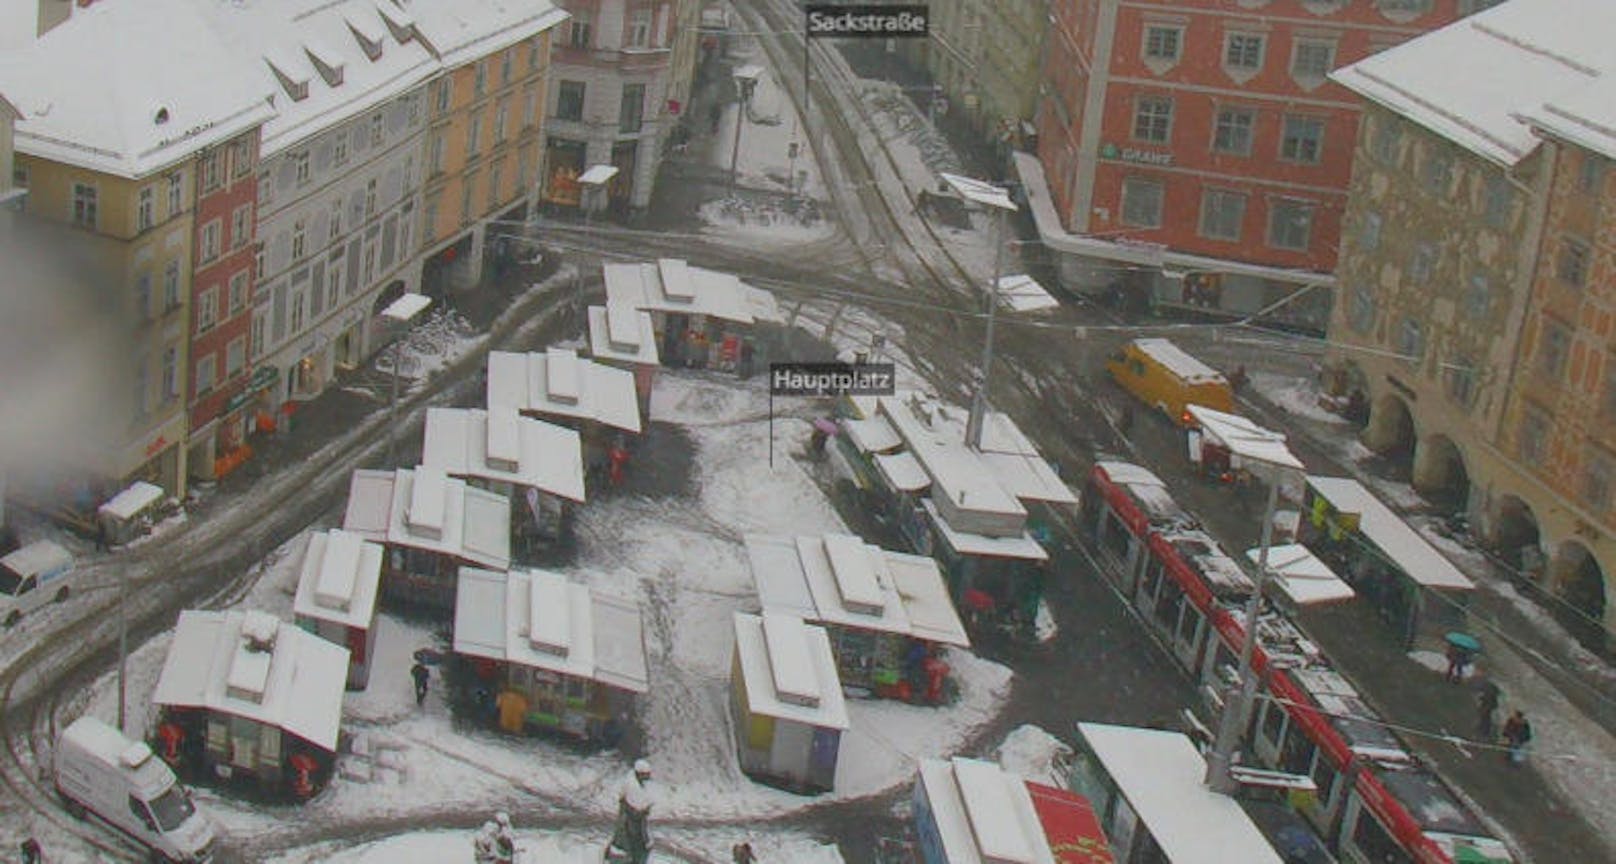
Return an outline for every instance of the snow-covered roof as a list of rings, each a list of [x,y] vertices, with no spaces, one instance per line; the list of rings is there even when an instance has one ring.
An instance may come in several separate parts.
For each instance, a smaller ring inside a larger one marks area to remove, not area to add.
[[[1016,502],[1077,503],[1077,497],[1061,480],[1030,439],[1007,414],[990,410],[985,413],[980,448],[965,445],[966,411],[910,393],[878,398],[878,413],[868,421],[885,420],[918,459],[932,480],[951,495],[959,509],[993,512],[995,507],[1002,507],[1006,498]],[[1012,508],[1000,512],[1014,513]]]
[[[469,563],[504,571],[510,564],[510,499],[469,486],[463,480],[448,477],[437,469],[422,468],[390,471],[358,469],[353,474],[342,528],[375,542],[408,547],[455,557]]]
[[[457,477],[478,478],[528,487],[580,502],[586,500],[581,441],[577,431],[519,415],[513,406],[496,406],[490,410],[431,407],[426,413],[422,464]]]
[[[542,353],[489,352],[486,405],[514,407],[523,412],[581,419],[636,433],[642,429],[638,398],[632,372],[581,358],[571,349],[551,348]]]
[[[1231,454],[1239,459],[1255,462],[1285,470],[1298,471],[1306,470],[1304,464],[1290,451],[1284,434],[1263,427],[1244,417],[1215,410],[1196,404],[1190,404],[1185,407],[1207,438],[1229,450]]]
[[[274,116],[264,125],[262,150],[266,157],[419,87],[439,71],[439,63],[412,30],[398,31],[389,26],[375,0],[187,0],[194,9],[200,9],[223,36],[222,45],[251,65],[252,83],[274,94]],[[317,45],[320,55],[341,61],[341,77],[329,82],[315,66],[309,48]],[[294,100],[285,83],[306,85],[307,96]],[[196,76],[192,77],[212,83],[217,76]]]
[[[849,729],[848,715],[827,633],[822,627],[804,624],[800,618],[780,613],[767,612],[762,616],[735,613],[734,620],[737,653],[749,712],[823,728]]]
[[[934,759],[922,759],[917,774],[948,864],[1055,864],[1055,859],[1025,781],[990,762],[956,757],[950,762]]]
[[[1131,463],[1115,462],[1097,462],[1111,481],[1128,493],[1152,525],[1191,528],[1198,524],[1197,520],[1180,506],[1160,479],[1146,469]]]
[[[1166,338],[1153,337],[1135,339],[1132,344],[1160,365],[1179,378],[1187,383],[1212,383],[1227,382],[1223,375],[1183,350]]]
[[[180,615],[152,700],[157,706],[198,707],[279,727],[324,749],[335,751],[348,666],[348,650],[261,612],[183,610]],[[270,643],[268,651],[257,649]]]
[[[16,152],[130,179],[148,177],[273,118],[269,89],[195,9],[198,0],[143,0],[139,3],[101,3],[79,10],[67,21],[0,61],[0,87],[20,110],[15,129]]]
[[[48,539],[42,539],[30,543],[0,558],[0,565],[23,577],[40,574],[55,568],[70,566],[73,562],[72,555],[64,547]]]
[[[463,566],[458,574],[454,629],[454,650],[458,653],[547,670],[639,693],[649,688],[641,615],[637,606],[629,600],[595,592],[587,585],[568,581],[565,576],[545,570],[512,571],[508,574]]]
[[[174,774],[164,761],[155,758],[148,744],[127,739],[121,731],[96,717],[87,714],[81,716],[62,732],[62,739],[96,756],[106,764],[115,767],[127,778],[133,793],[146,800],[160,794],[174,782]]]
[[[122,520],[128,520],[162,499],[165,493],[161,487],[145,481],[137,481],[122,490],[98,508],[98,514]]]
[[[1174,546],[1182,558],[1196,570],[1206,581],[1215,594],[1221,597],[1250,595],[1255,586],[1251,579],[1235,560],[1227,555],[1213,537],[1198,529],[1175,529],[1162,533],[1162,539]]]
[[[1379,721],[1376,714],[1365,704],[1355,688],[1334,670],[1319,665],[1289,670],[1290,677],[1316,704],[1345,739],[1349,748],[1358,756],[1383,764],[1403,764],[1411,761],[1411,757],[1394,734]]]
[[[1616,108],[1612,104],[1616,99],[1616,81],[1610,73],[1613,62],[1607,62],[1600,78],[1552,96],[1534,109],[1522,112],[1524,118],[1540,131],[1612,159],[1616,159]],[[1616,17],[1616,11],[1607,4],[1601,4],[1601,16],[1608,33],[1613,26],[1611,19]]]
[[[1221,864],[1235,860],[1244,864],[1282,864],[1278,855],[1234,799],[1214,792],[1204,785],[1205,762],[1187,736],[1174,732],[1081,722],[1077,725],[1082,737],[1164,854],[1174,864]]]
[[[1041,311],[1059,307],[1059,302],[1030,275],[1020,274],[1001,277],[998,284],[997,300],[1001,305],[1014,311],[1023,312]]]
[[[928,499],[922,502],[922,507],[951,549],[961,554],[989,557],[1017,558],[1040,562],[1049,560],[1048,553],[1027,531],[1015,536],[988,536],[957,531],[939,515],[935,503]]]
[[[1293,603],[1299,606],[1320,604],[1352,599],[1355,595],[1354,590],[1337,576],[1329,566],[1319,559],[1306,547],[1300,544],[1287,544],[1270,547],[1268,561],[1270,582]],[[1248,550],[1247,557],[1255,565],[1260,559],[1261,547]]]
[[[587,312],[591,355],[597,358],[654,366],[659,364],[659,352],[650,313],[622,304],[610,304],[606,306],[589,306]]]
[[[732,274],[690,266],[684,260],[664,258],[654,263],[610,263],[603,265],[603,275],[609,304],[619,304],[646,311],[700,314],[743,324],[759,322],[784,323],[773,294],[744,283]]]
[[[748,534],[745,540],[751,570],[764,611],[790,614],[811,621],[898,634],[965,647],[970,643],[949,596],[935,560],[883,550],[850,534],[790,537]]]
[[[310,535],[301,566],[300,577],[294,600],[294,613],[297,617],[319,619],[354,627],[369,628],[373,620],[384,553],[380,545],[366,541],[359,535],[338,529],[327,532],[316,532]]]
[[[906,492],[918,492],[927,488],[932,481],[918,460],[908,451],[900,451],[892,454],[878,454],[873,458],[879,472],[894,489]]]
[[[1358,531],[1389,558],[1412,580],[1423,587],[1467,590],[1475,587],[1473,582],[1408,524],[1355,479],[1343,477],[1307,476],[1307,483],[1334,508],[1341,513],[1358,515]]]
[[[932,481],[932,497],[947,499],[950,510],[982,516],[996,524],[1003,523],[1005,533],[1015,533],[1024,522],[1027,514],[1025,508],[999,482],[998,478],[976,451],[966,445],[962,436],[940,422],[939,415],[950,411],[948,407],[934,404],[920,405],[907,399],[882,397],[879,403],[880,416],[888,420]]]
[[[1616,31],[1616,6],[1604,0],[1511,0],[1331,72],[1331,79],[1362,96],[1497,164],[1511,167],[1535,150],[1538,140],[1516,114],[1533,112],[1546,100],[1553,101],[1603,73],[1612,66],[1608,34]],[[1597,108],[1609,118],[1608,100]]]
[[[376,6],[396,33],[406,21],[412,21],[415,29],[437,52],[445,69],[451,69],[514,45],[558,24],[568,17],[568,13],[545,0],[523,0],[517,3],[506,0],[403,0],[401,9],[386,0],[374,0]]]
[[[897,432],[883,417],[878,415],[864,419],[842,419],[840,423],[843,433],[847,435],[849,441],[862,453],[884,453],[902,445],[902,441]]]
[[[1162,487],[1166,484],[1156,475],[1148,469],[1133,463],[1101,460],[1095,464],[1101,468],[1112,482],[1120,485],[1137,486],[1145,485]]]

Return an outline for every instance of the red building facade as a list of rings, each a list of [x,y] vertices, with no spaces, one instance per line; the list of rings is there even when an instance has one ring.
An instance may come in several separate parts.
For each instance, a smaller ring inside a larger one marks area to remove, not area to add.
[[[1061,229],[1080,239],[1074,244],[1102,263],[1062,271],[1079,288],[1096,289],[1121,282],[1148,288],[1156,302],[1247,312],[1305,284],[1327,284],[1335,262],[1360,112],[1354,95],[1326,79],[1328,72],[1490,4],[1480,0],[1055,0],[1047,47],[1045,86],[1039,114],[1038,158]]]
[[[254,129],[200,154],[195,163],[194,185],[196,198],[188,395],[190,470],[193,475],[211,479],[233,470],[250,452],[244,445],[254,380],[249,353],[257,242],[255,238],[259,128]]]

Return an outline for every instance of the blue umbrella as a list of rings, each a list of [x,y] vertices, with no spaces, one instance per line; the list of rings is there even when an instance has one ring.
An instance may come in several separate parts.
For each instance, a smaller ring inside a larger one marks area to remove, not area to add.
[[[1453,631],[1446,634],[1445,639],[1451,646],[1473,653],[1480,653],[1482,649],[1480,642],[1473,635],[1457,631]]]

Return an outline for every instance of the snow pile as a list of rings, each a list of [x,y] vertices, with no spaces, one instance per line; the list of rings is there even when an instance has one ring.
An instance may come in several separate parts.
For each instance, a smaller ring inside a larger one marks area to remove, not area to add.
[[[777,83],[773,71],[765,70],[754,89],[747,115],[747,121],[741,129],[741,145],[736,161],[738,175],[744,184],[789,191],[791,170],[797,171],[796,188],[799,193],[814,196],[822,194],[823,187],[814,158],[812,143],[803,131],[792,100]],[[727,170],[730,166],[736,121],[740,114],[738,101],[726,104],[714,139],[722,145],[711,148],[710,164]],[[763,63],[761,48],[754,45],[748,47],[750,62]],[[789,146],[794,140],[799,145],[797,159],[790,160]],[[802,182],[803,171],[807,182]]]
[[[674,864],[692,860],[727,861],[734,843],[749,842],[760,861],[800,864],[840,864],[843,860],[835,848],[799,835],[784,833],[746,834],[725,830],[661,832],[653,830],[653,843],[667,846],[666,851],[652,850],[650,864]],[[470,860],[477,831],[455,830],[414,832],[346,848],[340,843],[327,843],[306,847],[268,860],[267,864],[414,864],[418,862],[453,862]],[[608,838],[604,833],[594,836],[578,832],[535,832],[516,829],[517,864],[596,864],[599,860]]]
[[[436,310],[423,322],[411,328],[397,348],[389,348],[378,353],[374,362],[378,371],[387,374],[392,374],[395,351],[399,356],[399,373],[401,382],[406,382],[408,386],[401,386],[402,392],[413,392],[432,376],[452,365],[487,339],[487,334],[478,333],[463,316],[452,310]]]
[[[1031,780],[1060,788],[1066,788],[1067,763],[1073,753],[1073,749],[1042,728],[1034,725],[1023,725],[1011,731],[997,751],[997,760],[1005,770]]]
[[[803,244],[832,237],[836,230],[836,223],[819,215],[817,208],[807,209],[805,205],[796,205],[795,213],[788,205],[766,204],[744,201],[717,199],[701,204],[698,214],[708,229],[705,233],[722,238],[742,240],[754,245],[761,244],[770,246]]]
[[[1348,423],[1345,418],[1322,407],[1319,403],[1319,391],[1307,378],[1258,371],[1250,373],[1249,380],[1254,389],[1265,399],[1291,416],[1301,417],[1317,422],[1340,425]]]

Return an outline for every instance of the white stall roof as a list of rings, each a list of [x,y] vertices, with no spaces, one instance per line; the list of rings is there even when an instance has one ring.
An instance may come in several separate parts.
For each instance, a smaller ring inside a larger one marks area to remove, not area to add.
[[[824,696],[814,667],[805,625],[801,619],[781,613],[765,611],[762,616],[762,627],[772,681],[778,698],[789,703],[807,707],[816,707]]]
[[[1042,457],[1021,454],[983,451],[979,456],[1010,493],[1020,500],[1046,503],[1076,505],[1078,498]]]
[[[418,534],[434,539],[442,537],[447,519],[450,493],[449,478],[443,471],[429,466],[421,466],[414,470],[408,502],[405,512],[405,525],[411,534]]]
[[[487,406],[513,406],[526,413],[582,419],[637,433],[642,427],[633,372],[576,357],[576,352],[569,349],[551,349],[545,353],[515,354],[508,352],[490,352],[488,365]],[[554,378],[550,373],[551,359],[558,359],[558,367],[575,367],[576,377],[560,370]],[[553,393],[550,388],[559,385],[563,389]]]
[[[1205,761],[1187,736],[1174,732],[1079,722],[1080,734],[1171,864],[1282,864],[1281,859],[1234,799],[1215,793],[1204,785]]]
[[[602,265],[609,305],[618,304],[645,311],[699,314],[743,324],[751,324],[760,321],[781,323],[784,319],[772,294],[744,283],[731,274],[690,266],[680,259],[659,259],[656,263],[614,264]]]
[[[878,470],[894,490],[909,492],[917,492],[925,489],[931,485],[931,478],[918,460],[908,450],[890,454],[877,454],[874,459]]]
[[[478,409],[428,408],[421,462],[455,477],[484,479],[533,488],[579,502],[586,500],[581,439],[577,431],[518,414],[508,406],[496,406],[487,412]],[[497,459],[488,448],[496,443],[502,451],[508,448],[513,431],[515,436],[516,460]]]
[[[1058,478],[1034,446],[1008,416],[991,411],[985,419],[980,451],[965,444],[965,410],[910,394],[879,398],[879,416],[886,418],[935,485],[932,494],[948,495],[958,509],[1025,518],[1026,512],[1019,500],[1076,503],[1076,497]]]
[[[970,642],[936,560],[930,557],[885,551],[887,568],[911,626],[911,634],[918,638],[969,648]]]
[[[885,419],[878,415],[862,420],[845,419],[841,421],[841,428],[860,453],[883,453],[902,445],[902,440],[897,433]]]
[[[743,538],[750,568],[762,608],[795,615],[808,620],[817,620],[819,614],[794,538],[776,535],[748,534]]]
[[[1356,480],[1343,477],[1308,476],[1307,483],[1339,512],[1359,515],[1359,531],[1405,572],[1409,578],[1423,587],[1468,590],[1474,588],[1474,583],[1418,533]]]
[[[1055,859],[1025,781],[991,763],[957,757],[950,762],[932,759],[921,759],[919,776],[948,864],[1054,864]]]
[[[1355,591],[1337,576],[1332,569],[1301,544],[1287,544],[1271,547],[1269,551],[1269,579],[1295,605],[1312,605],[1353,599]],[[1248,559],[1255,565],[1260,558],[1261,548],[1254,548],[1247,551]]]
[[[877,614],[887,605],[884,592],[877,578],[875,552],[856,536],[836,533],[823,535],[822,547],[829,564],[842,605],[853,611]]]
[[[1058,308],[1060,303],[1035,280],[1031,276],[1023,274],[1000,277],[997,299],[1001,305],[1014,311],[1023,312],[1039,311]]]
[[[164,498],[163,488],[144,481],[137,481],[118,493],[98,508],[98,513],[115,519],[128,520]]]
[[[543,570],[500,572],[462,566],[458,576],[453,645],[457,653],[551,671],[643,694],[647,688],[647,668],[640,611],[632,601],[594,592],[587,585],[571,582],[559,574]]]
[[[353,472],[342,526],[344,530],[358,534],[366,539],[378,542],[386,542],[390,523],[395,481],[394,471],[360,469]]]
[[[696,292],[690,269],[684,260],[664,258],[656,261],[656,269],[661,282],[663,293],[669,298],[678,302],[688,303],[694,300]]]
[[[328,751],[336,748],[348,662],[348,650],[298,628],[275,621],[268,652],[246,651],[243,640],[245,633],[263,624],[247,612],[182,611],[152,699],[156,705],[203,708],[276,726]]]
[[[652,320],[649,313],[619,304],[612,304],[607,306],[589,306],[588,311],[590,351],[594,358],[651,366],[659,365],[659,353]]]
[[[1017,558],[1043,562],[1048,560],[1048,554],[1038,542],[1027,532],[1015,537],[993,537],[956,531],[938,514],[935,504],[928,499],[921,503],[933,525],[938,528],[950,548],[961,554],[992,557]]]
[[[1133,340],[1133,344],[1149,357],[1176,376],[1187,383],[1226,383],[1224,376],[1201,361],[1184,351],[1166,338],[1141,338]]]
[[[406,503],[413,500],[417,472],[403,469],[393,472],[360,469],[354,472],[346,514],[342,528],[370,540],[452,556],[467,562],[497,569],[508,568],[510,557],[510,503],[508,498],[467,486],[463,480],[448,478],[442,482],[442,529],[435,534],[411,529],[405,519]]]
[[[849,720],[836,666],[826,631],[822,627],[803,625],[799,620],[795,627],[787,627],[801,642],[801,663],[806,664],[819,697],[816,706],[803,705],[782,698],[776,687],[774,669],[763,617],[735,612],[736,648],[750,712],[818,727],[842,730],[849,728]],[[775,627],[776,639],[782,639],[787,634]]]
[[[311,534],[302,561],[300,577],[294,601],[295,616],[331,621],[347,626],[368,628],[372,623],[384,553],[380,545],[366,541],[359,535],[338,529]]]
[[[1246,418],[1190,403],[1186,408],[1208,438],[1226,448],[1236,457],[1298,471],[1306,470],[1304,464],[1290,451],[1284,434],[1263,427]]]

